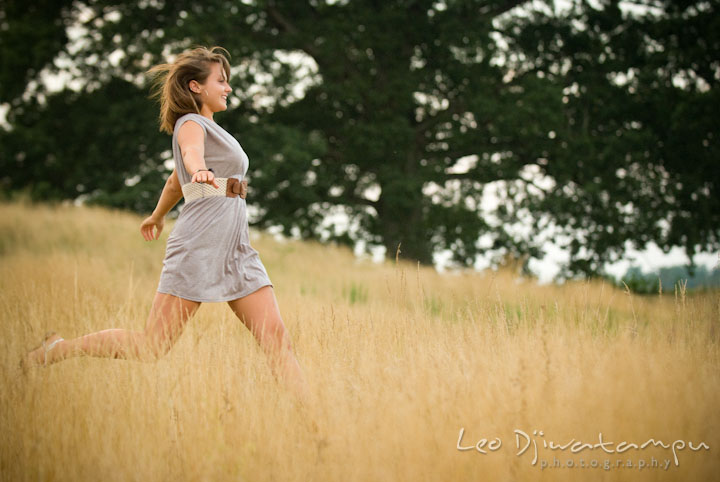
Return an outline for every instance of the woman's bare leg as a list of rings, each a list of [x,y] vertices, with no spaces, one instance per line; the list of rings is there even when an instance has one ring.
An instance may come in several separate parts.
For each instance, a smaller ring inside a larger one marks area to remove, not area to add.
[[[298,397],[299,401],[306,405],[310,403],[310,393],[301,368],[292,350],[292,345],[281,317],[276,299],[272,287],[266,285],[248,296],[227,302],[229,306],[255,337],[257,341],[267,356],[272,372],[276,379],[280,377]]]
[[[84,355],[102,357],[132,359],[144,361],[155,361],[167,353],[180,336],[187,322],[196,311],[200,303],[157,292],[146,323],[145,330],[141,332],[122,329],[108,329],[59,342],[47,353],[47,365],[72,357]],[[44,355],[42,346],[27,355],[29,364],[42,364]],[[60,336],[57,335],[46,340],[49,344]]]

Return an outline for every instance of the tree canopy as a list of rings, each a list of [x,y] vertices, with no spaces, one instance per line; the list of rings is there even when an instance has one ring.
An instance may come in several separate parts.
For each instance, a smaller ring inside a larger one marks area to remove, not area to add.
[[[0,184],[5,190],[28,189],[37,199],[83,198],[139,211],[152,209],[167,173],[169,139],[155,131],[157,107],[147,100],[149,82],[143,71],[192,45],[222,45],[233,55],[233,107],[215,119],[237,138],[251,157],[250,194],[258,227],[281,226],[284,232],[305,237],[384,246],[387,253],[430,263],[437,252],[448,249],[458,265],[472,265],[482,254],[511,255],[522,259],[539,258],[548,239],[570,250],[565,275],[598,273],[606,262],[618,259],[628,247],[654,242],[664,249],[681,245],[689,252],[720,247],[720,195],[718,96],[720,33],[718,1],[638,0],[634,2],[573,0],[561,8],[550,1],[493,0],[276,1],[271,0],[141,1],[57,1],[46,16],[33,15],[33,2],[3,4],[0,34],[3,65],[0,101],[9,104],[8,129],[0,133]],[[74,76],[63,91],[44,93],[42,84],[27,86],[44,69]],[[33,31],[31,47],[20,33]]]

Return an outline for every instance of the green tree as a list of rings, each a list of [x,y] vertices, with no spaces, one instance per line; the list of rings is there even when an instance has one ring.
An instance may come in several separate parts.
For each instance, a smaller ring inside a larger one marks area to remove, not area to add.
[[[595,2],[575,1],[567,11],[556,11],[552,2],[446,0],[328,1],[286,1],[124,2],[94,0],[74,3],[63,15],[81,21],[88,43],[63,49],[80,70],[85,92],[75,97],[60,93],[56,104],[77,105],[77,113],[64,119],[72,125],[76,115],[85,115],[89,126],[104,115],[108,127],[127,120],[128,109],[138,113],[137,126],[113,129],[123,147],[125,169],[103,173],[122,180],[104,183],[87,177],[86,167],[98,162],[98,153],[82,147],[94,138],[88,129],[71,149],[72,136],[55,136],[57,165],[77,164],[61,196],[71,195],[73,183],[97,191],[89,197],[142,210],[157,197],[156,179],[167,156],[167,139],[152,132],[138,93],[109,97],[102,86],[125,82],[128,93],[145,88],[142,72],[168,54],[195,44],[222,45],[230,51],[237,66],[233,81],[236,97],[233,111],[218,115],[218,121],[239,139],[251,158],[251,194],[260,226],[276,225],[305,237],[359,240],[384,245],[391,256],[401,243],[401,255],[428,263],[437,250],[450,249],[458,263],[468,265],[487,249],[503,249],[519,258],[541,256],[542,234],[551,226],[573,253],[567,273],[597,273],[604,262],[618,257],[630,241],[640,247],[651,239],[663,247],[682,245],[689,250],[719,246],[717,153],[718,125],[710,107],[717,104],[717,3],[654,1],[640,14],[623,13],[616,1]],[[3,135],[3,186],[22,187],[31,184],[34,193],[48,195],[40,186],[48,161],[50,143],[31,156],[20,142],[7,149],[4,139],[21,133],[12,131]],[[10,123],[29,140],[53,137],[41,112],[54,104],[32,105],[11,110]],[[148,202],[134,204],[120,193],[141,164],[147,173],[130,193]],[[497,210],[483,214],[480,209],[485,189],[497,189]],[[340,211],[349,218],[350,228],[327,226],[326,214]],[[36,165],[32,179],[12,174],[19,156],[26,167]],[[108,112],[84,111],[97,97],[105,100]],[[528,231],[516,229],[520,220],[531,223]],[[143,138],[142,152],[131,147]],[[303,96],[294,90],[305,81]],[[123,52],[114,63],[112,52]]]
[[[537,216],[549,215],[570,240],[571,259],[569,272],[597,273],[605,262],[617,260],[631,242],[640,249],[652,241],[668,251],[673,246],[683,246],[691,257],[698,248],[712,250],[720,246],[720,143],[720,122],[713,111],[720,102],[718,83],[720,79],[720,19],[717,1],[636,1],[632,10],[623,12],[617,0],[605,0],[597,2],[574,1],[570,10],[560,14],[538,11],[507,26],[511,50],[527,60],[516,65],[519,75],[538,75],[554,77],[563,90],[563,119],[539,168],[554,180],[555,186],[530,201]]]
[[[146,91],[122,79],[113,78],[97,90],[80,92],[66,90],[48,95],[42,104],[34,97],[11,110],[12,131],[0,133],[0,143],[3,151],[11,153],[11,165],[2,160],[5,187],[29,187],[33,198],[49,200],[84,198],[93,202],[142,212],[150,210],[156,203],[166,170],[160,160],[169,158],[167,138],[158,134],[155,129],[157,110],[148,100]]]
[[[20,97],[26,91],[27,83],[35,79],[43,68],[52,61],[67,43],[66,22],[68,10],[71,0],[36,0],[32,1],[4,0],[0,5],[0,76],[0,102],[9,102]]]

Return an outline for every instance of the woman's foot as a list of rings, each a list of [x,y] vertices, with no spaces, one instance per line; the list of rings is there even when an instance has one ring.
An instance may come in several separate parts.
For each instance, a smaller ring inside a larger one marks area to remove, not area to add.
[[[51,356],[49,352],[59,343],[65,340],[54,332],[47,332],[41,344],[26,354],[24,358],[20,361],[20,365],[23,371],[27,371],[30,367],[41,365],[46,366]]]

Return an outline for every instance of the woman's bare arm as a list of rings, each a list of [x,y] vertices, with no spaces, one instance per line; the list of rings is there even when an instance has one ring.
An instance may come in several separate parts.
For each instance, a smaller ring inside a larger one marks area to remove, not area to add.
[[[201,126],[197,123],[193,121],[187,121],[179,128],[177,139],[181,152],[184,165],[187,171],[192,177],[191,182],[196,182],[212,184],[216,189],[220,186],[216,183],[214,173],[207,170],[206,163],[204,157],[204,132]]]
[[[207,170],[204,158],[204,131],[198,123],[193,121],[187,121],[179,128],[177,139],[181,151],[184,167],[192,176],[191,182],[207,183],[219,188],[213,172]],[[164,226],[164,219],[167,214],[182,197],[182,191],[175,169],[166,182],[157,205],[152,214],[141,223],[140,232],[147,241],[158,239]]]
[[[140,231],[143,236],[147,241],[158,239],[164,226],[164,219],[167,214],[177,203],[183,196],[181,187],[177,176],[177,172],[173,170],[172,174],[169,176],[163,189],[156,207],[152,214],[141,223]],[[156,228],[154,233],[153,228]]]
[[[165,217],[170,210],[174,207],[183,196],[182,189],[180,185],[176,170],[173,170],[172,174],[169,176],[163,189],[159,200],[153,214],[158,217]]]

